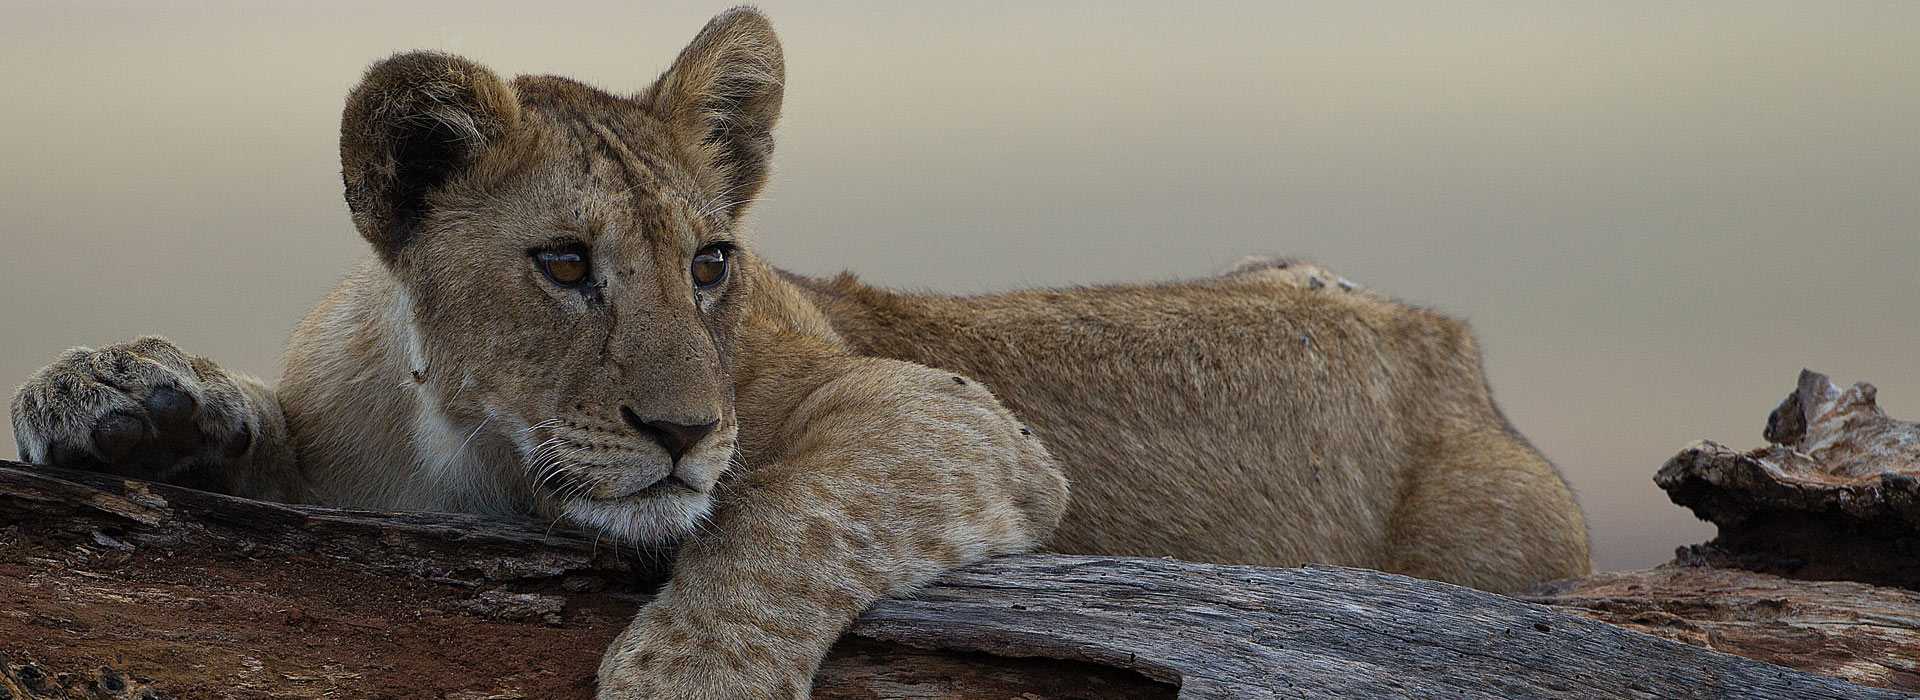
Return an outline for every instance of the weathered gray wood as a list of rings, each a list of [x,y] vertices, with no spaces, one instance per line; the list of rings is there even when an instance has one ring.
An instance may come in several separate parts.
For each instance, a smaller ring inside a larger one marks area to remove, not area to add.
[[[440,515],[371,513],[266,504],[96,474],[44,471],[0,465],[0,650],[8,673],[0,685],[19,697],[66,687],[121,698],[156,689],[173,697],[586,697],[599,651],[644,599],[644,557],[539,525]],[[1882,698],[1900,695],[1697,648],[1500,596],[1370,571],[1332,568],[1267,569],[1156,560],[1039,556],[1002,558],[949,575],[911,600],[884,601],[863,617],[822,669],[818,697],[969,697],[1030,692],[1032,697],[1164,697],[1176,687],[1183,698],[1399,697]]]
[[[1165,681],[1180,680],[1184,697],[1282,698],[1303,697],[1851,697],[1877,694],[1690,646],[1657,644],[1644,635],[1479,591],[1364,570],[1332,568],[1274,569],[1206,565],[1164,560],[1124,560],[1077,557],[1022,557],[999,560],[952,575],[912,603],[888,602],[864,617],[856,634],[892,642],[1017,654],[1040,648],[1078,660],[1134,668]]]

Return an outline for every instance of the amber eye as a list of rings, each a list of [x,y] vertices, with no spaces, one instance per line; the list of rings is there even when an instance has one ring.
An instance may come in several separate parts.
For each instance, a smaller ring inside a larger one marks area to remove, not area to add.
[[[587,282],[591,268],[587,252],[584,246],[576,244],[555,248],[535,250],[532,255],[537,265],[552,282],[563,287],[577,287]]]
[[[691,276],[696,288],[705,289],[713,287],[723,281],[727,273],[727,253],[728,247],[725,243],[706,246],[699,250],[693,259],[691,270]]]

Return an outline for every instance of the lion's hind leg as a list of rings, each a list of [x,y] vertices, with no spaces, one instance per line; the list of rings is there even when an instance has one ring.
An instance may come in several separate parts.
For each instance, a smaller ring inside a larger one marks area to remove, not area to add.
[[[1430,442],[1407,473],[1407,483],[1390,525],[1388,570],[1417,577],[1440,580],[1496,592],[1513,592],[1542,581],[1590,574],[1588,535],[1584,518],[1569,488],[1548,462],[1528,444],[1503,429],[1490,427]]]

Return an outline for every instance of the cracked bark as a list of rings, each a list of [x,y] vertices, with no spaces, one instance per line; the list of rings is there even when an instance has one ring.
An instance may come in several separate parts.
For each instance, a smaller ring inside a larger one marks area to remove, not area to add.
[[[1675,502],[1719,526],[1715,540],[1683,549],[1677,554],[1681,562],[1745,569],[1800,579],[1857,581],[1920,590],[1920,424],[1888,417],[1877,404],[1877,389],[1864,381],[1843,390],[1823,374],[1803,369],[1793,390],[1769,416],[1763,434],[1769,445],[1744,452],[1704,439],[1685,449],[1660,469],[1654,480]]]

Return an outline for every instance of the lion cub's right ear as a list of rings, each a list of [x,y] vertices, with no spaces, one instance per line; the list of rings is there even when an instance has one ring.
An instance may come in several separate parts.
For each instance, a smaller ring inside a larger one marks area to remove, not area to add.
[[[774,144],[772,133],[780,114],[785,79],[784,54],[769,19],[751,7],[737,7],[713,18],[650,88],[641,93],[637,99],[674,129],[677,139],[695,150],[701,177],[733,203],[726,207],[730,216],[738,217],[766,183]]]
[[[341,156],[345,196],[358,232],[390,263],[419,232],[432,193],[465,172],[488,145],[500,140],[520,122],[519,104],[511,88],[486,68],[457,56],[420,51],[399,54],[373,65],[347,99],[341,126]]]

